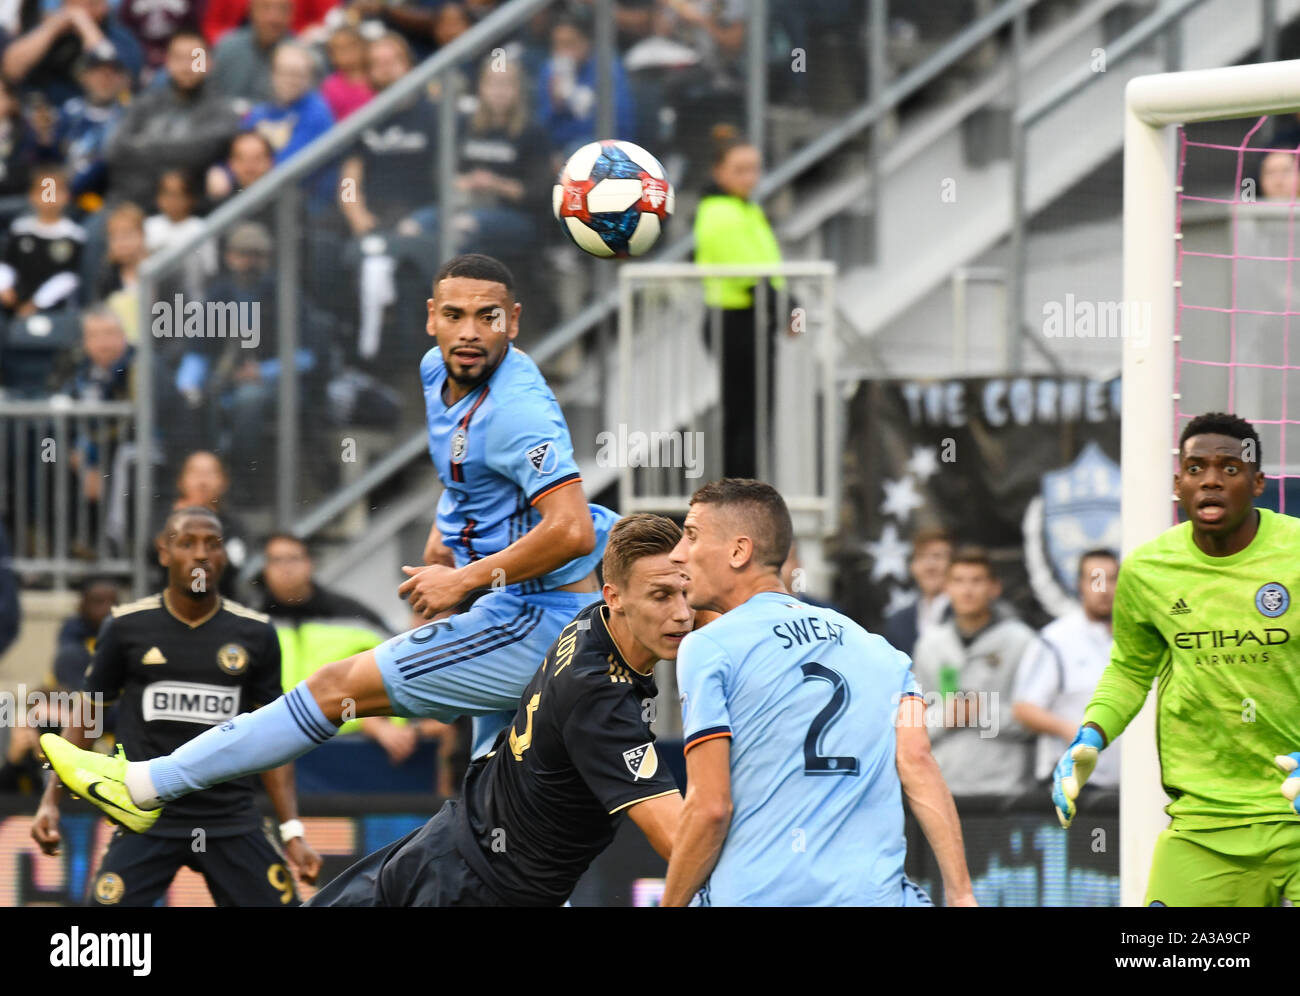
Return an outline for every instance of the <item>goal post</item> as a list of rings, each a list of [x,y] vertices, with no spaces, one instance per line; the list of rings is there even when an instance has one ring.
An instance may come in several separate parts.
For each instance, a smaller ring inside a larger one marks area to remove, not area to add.
[[[1125,556],[1173,524],[1172,487],[1175,447],[1175,309],[1177,161],[1173,125],[1300,111],[1300,64],[1299,60],[1136,77],[1127,84],[1124,133],[1123,296],[1126,303],[1150,308],[1149,335],[1125,334],[1123,358],[1123,400],[1121,434],[1122,505],[1122,543]],[[1142,905],[1156,836],[1168,824],[1163,809],[1167,801],[1159,777],[1153,697],[1149,696],[1142,710],[1121,738],[1120,849],[1121,903],[1128,906]],[[1125,322],[1136,311],[1125,306]]]

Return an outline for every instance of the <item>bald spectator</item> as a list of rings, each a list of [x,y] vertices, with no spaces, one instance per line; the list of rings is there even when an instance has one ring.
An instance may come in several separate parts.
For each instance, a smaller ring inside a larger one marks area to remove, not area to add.
[[[916,599],[912,604],[898,610],[885,618],[881,633],[891,645],[905,653],[911,655],[918,638],[945,619],[950,611],[949,600],[945,590],[947,572],[954,546],[947,533],[940,529],[924,529],[918,531],[914,539],[909,569],[917,588]]]
[[[245,110],[254,104],[269,101],[273,98],[271,78],[273,55],[279,43],[292,38],[293,0],[249,0],[249,23],[226,34],[216,46],[213,84],[218,93],[244,103]]]
[[[207,79],[208,54],[202,37],[192,32],[180,32],[169,43],[166,61],[168,84],[140,95],[133,103],[117,132],[110,138],[104,155],[110,167],[110,199],[128,199],[145,208],[152,206],[160,175],[170,169],[204,170],[218,159],[238,130],[238,116]]]
[[[2,62],[4,76],[9,82],[22,84],[25,90],[37,90],[56,108],[81,92],[76,80],[76,66],[83,54],[93,51],[119,58],[134,80],[143,66],[143,53],[134,36],[111,14],[109,0],[64,0],[63,5],[37,22],[34,15],[40,6],[30,4],[31,21],[24,17],[23,34],[11,41],[4,51]]]

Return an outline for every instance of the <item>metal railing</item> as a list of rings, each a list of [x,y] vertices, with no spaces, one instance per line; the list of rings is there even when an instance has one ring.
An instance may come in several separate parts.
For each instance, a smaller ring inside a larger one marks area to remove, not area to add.
[[[884,55],[884,31],[887,20],[887,0],[868,0],[868,22],[872,27],[868,88],[871,101],[766,173],[753,195],[755,202],[766,203],[818,163],[871,130],[870,148],[877,151],[881,144],[875,130],[894,110],[970,55],[1017,17],[1024,17],[1040,0],[1005,0],[943,44],[939,49],[891,83],[887,83]],[[538,365],[546,365],[575,343],[589,336],[618,309],[620,290],[611,287],[528,350]],[[332,499],[336,510],[341,510],[401,470],[404,465],[396,461],[369,470]],[[693,234],[683,235],[654,254],[657,263],[674,263],[687,259],[694,247]],[[417,430],[401,444],[401,451],[416,457],[423,447],[424,430]],[[750,130],[761,135],[759,106],[751,97],[747,113]],[[320,527],[322,521],[317,516],[294,525],[299,532]],[[749,6],[751,18],[758,20],[757,8],[766,7],[765,0],[753,0]],[[879,169],[879,153],[871,153],[872,169]]]
[[[66,588],[69,582],[92,573],[129,574],[141,531],[132,528],[130,476],[137,449],[132,437],[136,410],[130,402],[91,402],[58,397],[48,400],[0,401],[0,474],[7,484],[0,491],[0,521],[5,524],[14,549],[13,568],[20,574],[51,580],[56,589]]]

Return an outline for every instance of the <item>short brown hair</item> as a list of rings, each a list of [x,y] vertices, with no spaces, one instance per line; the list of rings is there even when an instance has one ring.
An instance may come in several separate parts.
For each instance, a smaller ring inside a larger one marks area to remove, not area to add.
[[[690,505],[703,504],[730,507],[743,518],[754,544],[754,558],[758,563],[779,570],[787,558],[793,542],[793,526],[787,506],[779,492],[770,485],[753,479],[725,478],[704,485],[690,498]]]
[[[679,543],[682,533],[680,527],[669,518],[651,513],[638,513],[618,519],[609,534],[602,562],[604,578],[609,583],[620,586],[626,583],[634,563],[641,558],[668,553]]]
[[[932,543],[941,542],[947,545],[951,548],[954,544],[951,535],[941,527],[927,527],[918,530],[914,535],[912,543],[913,555],[923,547]]]
[[[972,545],[967,545],[957,549],[951,558],[949,569],[961,564],[983,566],[991,580],[997,580],[997,576],[987,550],[983,547]]]

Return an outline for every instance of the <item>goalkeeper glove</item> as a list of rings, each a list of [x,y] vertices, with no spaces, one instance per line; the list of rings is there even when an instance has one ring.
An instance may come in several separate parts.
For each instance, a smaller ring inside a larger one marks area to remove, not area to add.
[[[1058,762],[1053,773],[1052,799],[1059,821],[1064,829],[1069,827],[1076,813],[1075,800],[1095,768],[1100,750],[1104,747],[1103,736],[1097,729],[1090,727],[1081,727],[1076,736]]]
[[[1290,754],[1275,756],[1275,764],[1282,770],[1289,773],[1280,788],[1281,794],[1290,801],[1292,810],[1300,813],[1296,800],[1300,792],[1300,774],[1297,770],[1300,766],[1300,752],[1294,752]]]

